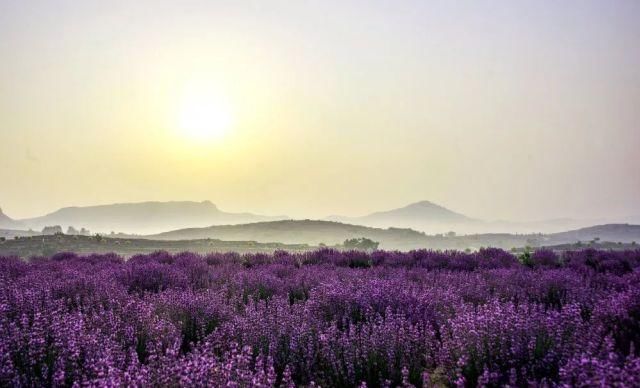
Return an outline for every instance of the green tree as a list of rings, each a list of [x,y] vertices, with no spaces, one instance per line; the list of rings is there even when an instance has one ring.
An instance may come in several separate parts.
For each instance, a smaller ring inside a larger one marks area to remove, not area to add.
[[[354,238],[345,240],[343,244],[344,247],[349,249],[366,250],[375,250],[379,247],[379,243],[367,238],[362,237],[360,238]]]
[[[528,267],[533,267],[534,264],[532,259],[531,252],[531,248],[527,246],[524,251],[518,258],[521,264]]]

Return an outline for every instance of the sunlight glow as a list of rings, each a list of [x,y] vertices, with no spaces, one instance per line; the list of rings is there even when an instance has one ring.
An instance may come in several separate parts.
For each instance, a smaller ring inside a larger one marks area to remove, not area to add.
[[[182,99],[179,111],[178,126],[181,135],[192,140],[201,141],[215,140],[223,137],[231,128],[233,124],[233,115],[229,102],[221,96],[211,91],[197,91],[191,90],[186,92]]]

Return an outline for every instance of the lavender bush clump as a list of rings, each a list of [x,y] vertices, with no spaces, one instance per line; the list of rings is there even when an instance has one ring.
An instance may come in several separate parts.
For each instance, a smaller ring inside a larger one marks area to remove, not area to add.
[[[260,254],[170,254],[163,252],[136,256],[127,261],[115,255],[79,255],[67,253],[24,261],[9,257],[0,257],[0,386],[214,386],[259,387],[322,386],[327,387],[466,386],[640,386],[640,250],[619,252],[588,250],[559,253],[543,250],[531,253],[525,264],[512,254],[498,249],[484,249],[474,253],[420,250],[408,252],[321,250],[315,252]]]

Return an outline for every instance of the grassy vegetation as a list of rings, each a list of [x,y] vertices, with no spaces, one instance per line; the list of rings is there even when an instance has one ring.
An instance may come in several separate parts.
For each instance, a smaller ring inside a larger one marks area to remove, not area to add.
[[[271,252],[282,249],[289,251],[303,251],[313,248],[305,244],[258,243],[251,241],[223,241],[215,239],[206,239],[173,241],[167,240],[163,241],[142,239],[122,238],[113,238],[97,236],[49,235],[47,236],[36,236],[22,237],[0,241],[0,255],[25,257],[38,256],[48,256],[56,253],[69,251],[82,254],[95,253],[104,253],[113,252],[126,257],[136,254],[153,252],[159,250],[164,250],[173,253],[187,251],[200,253],[233,251],[242,253],[257,252]]]
[[[239,238],[226,240],[208,238],[169,240],[136,238],[124,235],[100,236],[87,236],[58,234],[54,235],[22,236],[5,238],[0,236],[0,255],[25,257],[38,256],[47,256],[60,252],[75,252],[81,254],[113,252],[126,257],[136,254],[141,254],[162,250],[173,253],[188,251],[200,253],[222,252],[256,253],[260,252],[269,253],[279,249],[295,252],[305,251],[326,246],[338,249],[356,249],[373,250],[375,246],[351,246],[348,242],[370,241],[377,247],[379,242],[363,238],[348,239],[334,244],[302,244],[269,242],[243,241]],[[413,249],[425,249],[446,250],[451,249],[475,251],[482,247],[494,247],[510,250],[516,254],[524,253],[527,249],[545,247],[555,251],[578,250],[586,248],[595,248],[605,250],[618,250],[639,249],[638,244],[602,241],[598,239],[576,243],[557,244],[552,240],[533,239],[531,235],[485,234],[483,235],[453,236],[421,236],[421,241],[410,241],[405,244],[391,243],[381,244],[380,249],[397,249],[405,251]],[[274,240],[279,236],[273,235]]]

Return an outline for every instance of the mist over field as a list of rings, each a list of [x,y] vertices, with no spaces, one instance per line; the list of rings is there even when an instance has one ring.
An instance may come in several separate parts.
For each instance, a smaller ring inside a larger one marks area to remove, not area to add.
[[[640,2],[636,0],[460,0],[228,1],[2,0],[0,8],[0,387],[406,387],[640,387]]]

